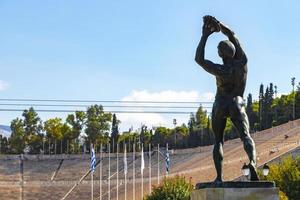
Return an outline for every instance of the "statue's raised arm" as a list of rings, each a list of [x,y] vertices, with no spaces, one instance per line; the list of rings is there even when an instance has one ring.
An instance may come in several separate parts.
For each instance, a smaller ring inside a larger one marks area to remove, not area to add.
[[[220,76],[227,73],[225,69],[221,66],[223,65],[216,64],[209,60],[205,59],[205,48],[208,37],[214,32],[219,32],[220,30],[219,22],[213,17],[211,16],[204,16],[203,19],[202,36],[196,51],[195,60],[203,69],[212,74],[216,76]]]
[[[236,59],[244,63],[245,65],[247,62],[247,58],[245,53],[241,46],[239,41],[235,34],[228,26],[224,25],[224,23],[220,22],[219,23],[220,29],[223,34],[227,36],[230,41],[232,42],[235,47],[236,51],[234,57]]]

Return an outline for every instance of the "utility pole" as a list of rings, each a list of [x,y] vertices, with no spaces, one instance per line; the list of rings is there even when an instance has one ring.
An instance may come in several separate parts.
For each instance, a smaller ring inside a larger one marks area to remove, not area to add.
[[[2,145],[1,147],[2,141],[2,135],[0,135],[0,155],[1,153]]]
[[[177,120],[175,119],[173,119],[174,131],[174,136],[175,148],[173,149],[176,149],[177,138],[176,137],[176,130]]]
[[[277,114],[278,116],[277,111],[277,105],[275,108],[275,113],[276,125],[278,121],[278,117]],[[274,86],[275,90],[275,100],[277,97],[277,86],[276,85]]]
[[[263,100],[264,99],[263,94],[263,86],[261,83],[260,87],[259,98],[259,118],[260,132],[262,129],[262,114]]]
[[[295,93],[294,89],[295,83],[295,77],[293,77],[291,78],[291,82],[293,89],[293,120],[295,120]]]
[[[21,195],[20,193],[21,200],[25,199],[24,198],[24,159],[23,154],[20,154],[19,160],[20,164],[20,177],[21,191]]]

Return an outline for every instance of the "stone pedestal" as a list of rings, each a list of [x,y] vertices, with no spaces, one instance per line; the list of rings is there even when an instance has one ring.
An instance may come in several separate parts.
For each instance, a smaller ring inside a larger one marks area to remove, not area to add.
[[[191,196],[191,200],[279,200],[279,190],[275,186],[273,182],[225,182],[221,184],[207,183],[196,184],[196,190],[192,192]]]

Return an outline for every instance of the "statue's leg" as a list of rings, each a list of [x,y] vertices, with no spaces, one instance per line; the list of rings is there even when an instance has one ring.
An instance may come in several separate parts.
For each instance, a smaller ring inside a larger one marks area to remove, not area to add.
[[[222,182],[222,172],[223,154],[223,149],[224,139],[223,134],[226,124],[226,120],[227,120],[225,116],[226,116],[225,111],[219,106],[215,103],[213,108],[212,117],[212,128],[214,133],[215,141],[213,152],[213,158],[217,174],[217,176],[215,182]]]
[[[240,137],[243,142],[244,148],[248,156],[250,163],[251,167],[250,168],[252,176],[251,175],[251,180],[258,180],[257,173],[255,172],[256,168],[256,155],[255,144],[249,133],[249,123],[247,115],[245,110],[245,106],[243,101],[241,97],[238,97],[234,103],[230,108],[230,112],[231,120],[238,131],[240,135]]]

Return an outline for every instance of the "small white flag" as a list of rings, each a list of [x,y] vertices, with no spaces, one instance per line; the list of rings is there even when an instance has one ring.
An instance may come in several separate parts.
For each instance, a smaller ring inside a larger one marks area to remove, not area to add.
[[[145,167],[144,156],[143,148],[142,146],[141,157],[141,172],[143,175],[143,171]]]
[[[126,153],[127,155],[126,150],[126,145],[125,147],[123,160],[124,164],[124,174],[126,175],[128,173],[127,162],[127,157]]]

